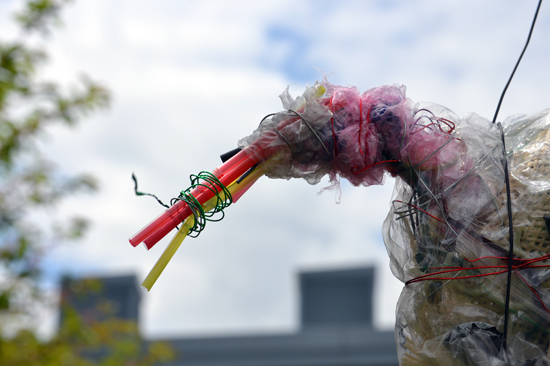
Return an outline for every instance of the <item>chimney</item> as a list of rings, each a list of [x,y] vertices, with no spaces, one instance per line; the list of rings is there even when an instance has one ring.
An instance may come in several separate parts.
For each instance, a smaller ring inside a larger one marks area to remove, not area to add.
[[[73,309],[86,321],[101,321],[110,318],[133,321],[137,323],[139,319],[139,310],[140,294],[135,275],[127,275],[123,276],[115,276],[91,278],[75,279],[66,277],[62,279],[61,286],[61,304],[60,325],[64,322],[63,305],[69,306]]]
[[[348,325],[372,327],[373,309],[372,298],[374,279],[374,267],[363,267],[361,268],[325,271],[305,272],[300,273],[301,303],[301,311],[302,327]]]

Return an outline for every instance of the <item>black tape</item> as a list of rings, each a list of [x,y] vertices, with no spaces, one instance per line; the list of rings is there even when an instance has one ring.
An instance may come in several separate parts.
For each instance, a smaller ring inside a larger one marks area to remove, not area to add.
[[[221,159],[223,163],[224,163],[230,159],[242,150],[240,147],[238,147],[225,153],[221,155],[220,156]]]

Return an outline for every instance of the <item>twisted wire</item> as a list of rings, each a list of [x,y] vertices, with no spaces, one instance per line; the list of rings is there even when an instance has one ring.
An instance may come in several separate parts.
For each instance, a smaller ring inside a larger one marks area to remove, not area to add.
[[[185,202],[189,207],[192,212],[194,219],[194,224],[189,230],[188,236],[197,238],[204,229],[207,221],[215,222],[220,221],[225,217],[224,209],[228,207],[233,201],[232,196],[226,186],[222,184],[218,178],[213,174],[209,172],[203,171],[196,175],[190,175],[191,186],[180,193],[178,197],[171,200],[171,206],[180,201]],[[206,212],[200,203],[191,193],[195,188],[202,187],[211,191],[216,199],[215,207],[211,211]]]

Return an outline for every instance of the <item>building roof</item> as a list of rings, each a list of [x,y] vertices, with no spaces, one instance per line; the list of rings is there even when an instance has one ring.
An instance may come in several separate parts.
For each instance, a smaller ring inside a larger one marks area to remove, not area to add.
[[[265,336],[254,336],[166,339],[175,349],[178,355],[177,360],[165,365],[174,366],[178,365],[199,366],[330,366],[363,366],[372,365],[383,366],[398,365],[393,331],[379,332],[370,327],[345,325],[347,326],[330,326],[305,329],[297,333]]]
[[[176,360],[162,365],[169,366],[302,366],[367,366],[374,365],[383,366],[398,365],[394,334],[390,331],[377,331],[372,324],[373,314],[372,298],[374,282],[374,267],[362,267],[342,270],[307,271],[298,273],[301,293],[301,327],[299,331],[287,334],[211,337],[186,337],[162,339],[172,344],[177,354]],[[66,299],[82,314],[95,314],[100,303],[113,305],[113,315],[128,320],[138,320],[140,294],[136,284],[136,276],[119,276],[80,280],[63,280],[62,295]],[[100,283],[99,289],[94,292],[83,291],[81,286]],[[78,288],[84,295],[79,295]]]

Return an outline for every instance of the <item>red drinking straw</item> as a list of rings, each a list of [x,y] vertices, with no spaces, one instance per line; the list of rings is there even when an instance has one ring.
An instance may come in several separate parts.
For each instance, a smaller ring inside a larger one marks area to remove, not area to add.
[[[191,210],[185,202],[179,201],[164,212],[132,237],[129,241],[134,247],[145,241],[148,249],[161,239],[186,218],[192,214]],[[250,155],[244,149],[221,166],[212,172],[220,181],[224,185],[228,185],[237,179],[260,160]],[[206,187],[199,186],[190,193],[202,204],[214,196],[214,192]],[[217,192],[217,187],[212,188]]]
[[[180,201],[182,207],[176,215],[169,215],[169,217],[162,226],[157,226],[154,232],[144,240],[146,247],[149,249],[165,236],[185,219],[192,214],[192,212],[188,205]],[[225,187],[236,180],[259,161],[252,160],[248,154],[243,154],[239,159],[238,163],[236,164],[224,173],[220,171],[223,166],[213,171],[213,173]],[[199,186],[190,193],[198,200],[201,205],[210,199],[215,195],[213,191],[205,187]],[[218,187],[214,186],[210,186],[217,192],[218,192]]]

